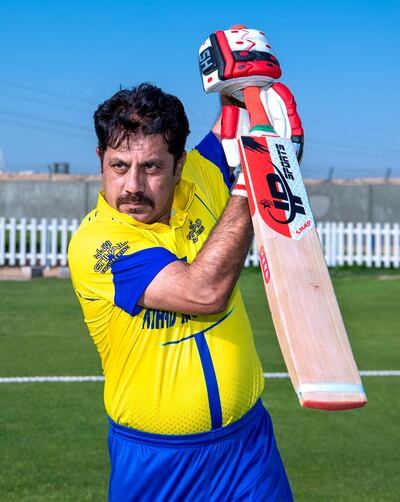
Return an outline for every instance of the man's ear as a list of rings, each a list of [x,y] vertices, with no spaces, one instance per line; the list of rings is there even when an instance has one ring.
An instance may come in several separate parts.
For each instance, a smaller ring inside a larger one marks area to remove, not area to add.
[[[96,154],[97,156],[100,160],[100,172],[103,173],[103,155],[99,147],[97,145],[96,150]]]
[[[176,162],[175,171],[175,177],[177,182],[179,182],[181,178],[183,166],[186,159],[186,155],[187,153],[185,150],[182,155],[178,161]]]

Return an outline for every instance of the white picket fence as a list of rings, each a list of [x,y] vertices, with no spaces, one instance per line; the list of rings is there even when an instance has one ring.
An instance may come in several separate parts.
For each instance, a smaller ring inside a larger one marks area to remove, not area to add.
[[[20,219],[0,217],[0,266],[47,266],[54,267],[59,265],[62,266],[67,266],[67,250],[69,241],[73,233],[77,230],[79,223],[76,219],[69,221],[66,219],[57,220],[37,219],[33,218],[29,219],[23,218]]]
[[[346,265],[365,265],[369,267],[400,267],[400,224],[378,223],[374,224],[368,223],[318,223],[317,228],[328,266],[332,267]],[[65,219],[22,219],[0,217],[0,266],[47,266],[51,267],[67,265],[67,251],[69,240],[78,227],[79,223],[76,219],[69,221]],[[258,266],[259,262],[256,245],[254,241],[246,261],[246,266]]]
[[[385,223],[347,223],[326,222],[317,224],[317,230],[324,252],[326,261],[329,267],[348,265],[362,265],[379,268],[400,267],[400,227],[398,223],[393,224]],[[258,265],[259,261],[256,244],[254,241],[246,261],[246,266]]]

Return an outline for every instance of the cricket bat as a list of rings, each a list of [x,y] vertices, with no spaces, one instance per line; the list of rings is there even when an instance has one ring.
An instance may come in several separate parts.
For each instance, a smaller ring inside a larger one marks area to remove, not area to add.
[[[246,107],[249,113],[252,127],[251,135],[238,139],[241,159],[266,293],[279,344],[294,388],[302,406],[328,410],[341,410],[365,406],[367,399],[352,352],[325,260],[296,156],[290,140],[280,138],[273,130],[259,98],[260,88],[250,87],[244,90]]]

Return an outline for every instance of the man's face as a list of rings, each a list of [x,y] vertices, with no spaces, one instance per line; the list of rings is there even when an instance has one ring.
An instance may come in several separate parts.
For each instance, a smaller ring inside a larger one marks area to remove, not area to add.
[[[107,147],[102,160],[102,181],[105,198],[108,204],[122,213],[128,214],[140,222],[147,223],[159,222],[168,224],[173,200],[175,186],[180,180],[182,168],[185,158],[185,153],[178,161],[175,166],[174,156],[168,152],[168,146],[161,134],[146,135],[130,135],[129,142],[125,142],[117,149]]]

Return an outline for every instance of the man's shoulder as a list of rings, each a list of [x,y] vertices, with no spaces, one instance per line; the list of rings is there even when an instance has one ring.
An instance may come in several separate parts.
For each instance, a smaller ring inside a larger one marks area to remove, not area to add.
[[[107,229],[102,225],[99,224],[101,219],[97,210],[98,209],[94,209],[88,213],[81,222],[78,228],[72,236],[70,241],[69,248],[69,254],[75,252],[79,248],[87,246],[94,239],[100,234],[107,233]]]
[[[207,205],[211,206],[216,213],[220,214],[226,204],[229,193],[228,189],[224,181],[224,176],[218,166],[203,156],[196,148],[188,152],[187,159],[185,163],[182,175],[184,178],[195,184],[197,193],[207,202]]]
[[[188,152],[183,171],[183,177],[193,182],[197,185],[201,185],[204,183],[211,188],[220,187],[223,191],[227,187],[225,187],[223,174],[217,165],[205,157],[196,149],[193,149]]]
[[[68,250],[68,259],[71,268],[83,266],[90,264],[95,268],[97,263],[107,261],[106,258],[112,254],[126,252],[128,239],[126,226],[111,218],[106,218],[101,215],[97,209],[93,209],[82,221],[77,230],[71,238]],[[129,240],[133,239],[132,233],[135,231],[131,228],[129,234]]]
[[[188,151],[185,163],[185,167],[188,166],[198,169],[200,167],[208,169],[212,166],[216,173],[220,174],[220,170],[217,164],[213,162],[213,160],[208,158],[203,154],[196,148],[194,148]]]
[[[85,217],[77,230],[71,238],[68,250],[68,258],[71,271],[87,271],[91,270],[103,273],[111,268],[111,265],[119,258],[126,254],[131,254],[147,248],[157,246],[157,240],[154,235],[154,232],[131,225],[121,220],[103,214],[97,210],[93,210]]]

